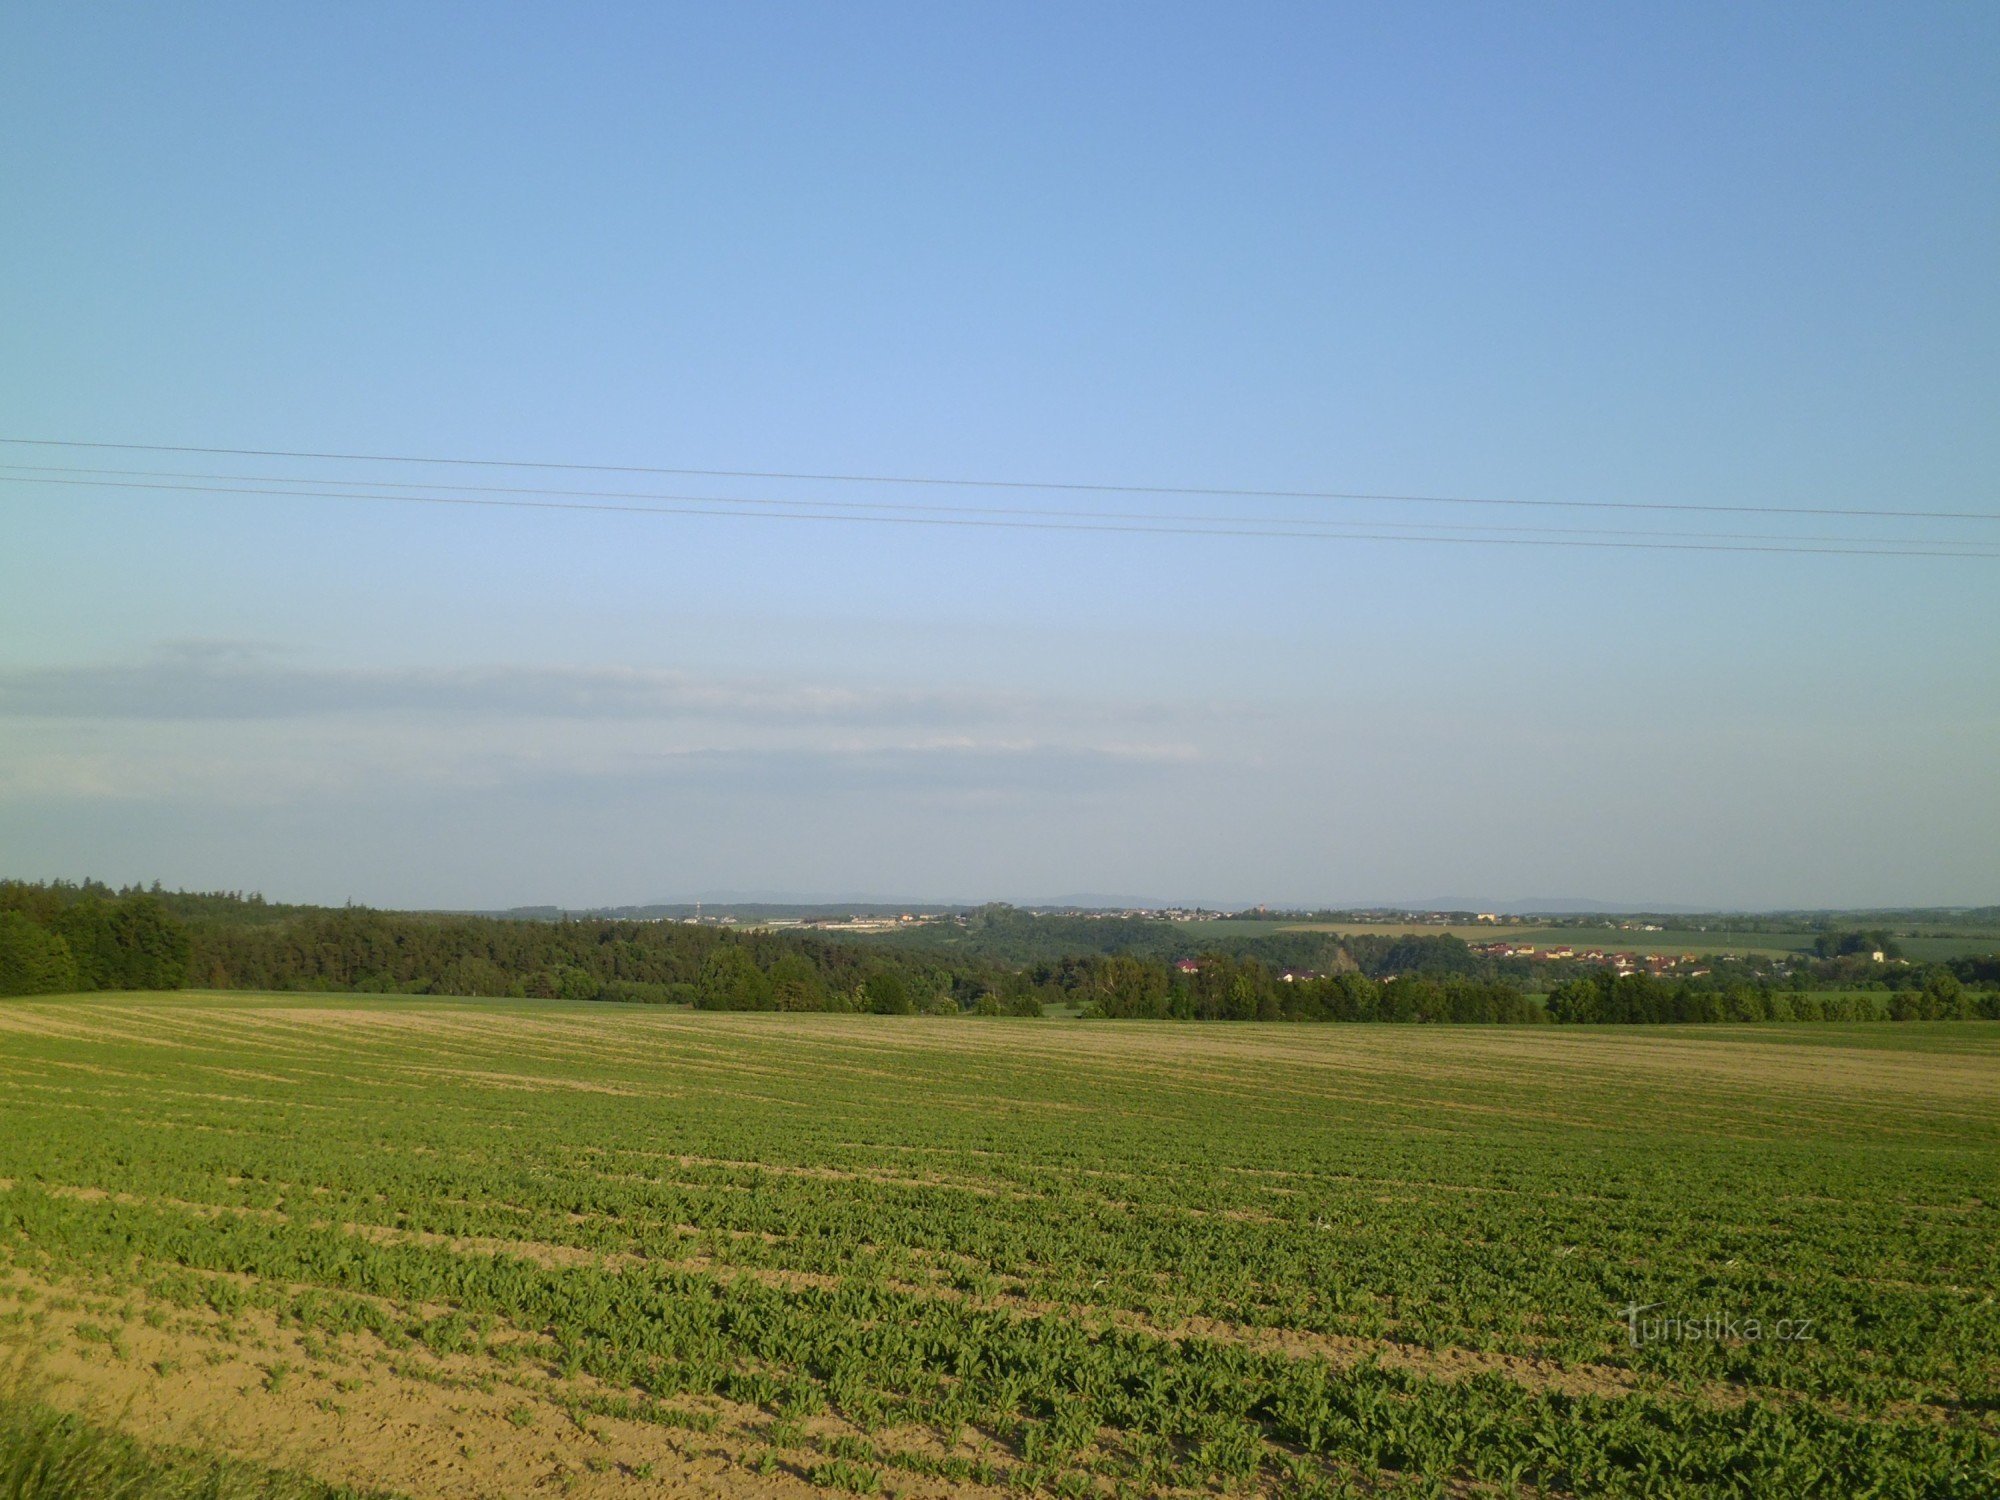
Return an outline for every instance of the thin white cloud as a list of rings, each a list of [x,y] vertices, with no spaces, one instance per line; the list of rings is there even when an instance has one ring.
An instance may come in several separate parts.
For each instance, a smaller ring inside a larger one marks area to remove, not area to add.
[[[431,668],[320,668],[287,664],[254,647],[236,643],[195,643],[161,649],[146,661],[0,670],[0,717],[94,720],[257,720],[306,717],[421,714],[427,718],[536,717],[571,719],[690,719],[887,723],[981,721],[1008,710],[1007,701],[993,695],[851,687],[821,683],[704,676],[688,672],[615,666],[494,666]]]
[[[1173,714],[1149,705],[724,677],[614,666],[327,669],[290,665],[262,650],[223,642],[164,649],[147,662],[0,672],[0,799],[274,804],[302,798],[465,792],[516,785],[615,780],[759,788],[768,793],[869,787],[1000,791],[1096,786],[1193,762],[1206,752]]]
[[[1063,791],[1154,776],[1201,759],[1193,746],[1021,742],[930,744],[649,746],[627,738],[617,743],[542,740],[497,744],[479,738],[348,732],[307,736],[184,734],[105,737],[86,745],[13,741],[0,756],[0,801],[186,801],[258,804],[309,798],[473,792],[526,784],[681,784],[775,795],[845,789],[919,790],[958,789]]]

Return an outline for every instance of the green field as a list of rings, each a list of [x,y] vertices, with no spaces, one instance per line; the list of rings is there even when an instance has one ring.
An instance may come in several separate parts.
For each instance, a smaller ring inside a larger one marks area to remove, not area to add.
[[[1650,1028],[1310,1027],[709,1014],[586,1004],[181,994],[0,1003],[0,1335],[54,1395],[142,1438],[408,1494],[1188,1493],[1965,1496],[2000,1494],[2000,1026],[1948,1025]]]
[[[1506,929],[1482,928],[1483,936],[1467,934],[1467,941],[1504,941],[1535,944],[1539,947],[1568,946],[1582,952],[1588,949],[1644,954],[1738,954],[1771,957],[1784,957],[1810,951],[1816,934],[1807,932],[1751,932],[1671,928],[1656,932],[1625,929],[1610,925]]]
[[[1900,937],[1896,940],[1904,956],[1914,962],[1936,962],[1960,957],[1985,956],[2000,953],[2000,934],[1985,933],[1972,935],[1958,934],[1943,934]]]
[[[1179,924],[1193,946],[1208,938],[1239,938],[1301,932],[1383,936],[1455,936],[1469,943],[1506,942],[1652,954],[1738,954],[1779,957],[1811,952],[1817,933],[1809,931],[1740,931],[1715,928],[1668,928],[1653,933],[1605,924],[1569,926],[1519,926],[1461,923],[1446,925],[1415,922],[1286,921],[1224,918]],[[2000,953],[2000,934],[1981,931],[1896,938],[1904,956],[1917,963]]]
[[[1321,932],[1347,935],[1457,937],[1472,944],[1498,941],[1641,953],[1752,954],[1779,957],[1809,950],[1816,934],[1809,932],[1742,932],[1718,930],[1680,929],[1646,932],[1607,925],[1549,927],[1460,923],[1447,925],[1412,922],[1293,922],[1224,918],[1181,924],[1192,938],[1264,936],[1282,932]],[[1943,944],[1970,943],[1969,947],[1952,946],[1949,952],[1925,956],[1950,956],[1969,951],[1990,951],[1996,940],[1938,939]]]

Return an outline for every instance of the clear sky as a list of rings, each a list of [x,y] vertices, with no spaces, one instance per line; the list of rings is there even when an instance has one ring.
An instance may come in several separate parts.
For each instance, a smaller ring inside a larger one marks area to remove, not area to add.
[[[0,436],[256,449],[1634,503],[2000,513],[2000,8],[1984,5],[1316,5],[90,6],[19,2],[0,9]],[[2000,901],[2000,560],[1805,554],[1507,546],[534,511],[25,482],[0,478],[0,874],[138,879],[385,905],[639,902],[721,890],[976,899],[1098,894],[1273,903],[1556,897],[1751,906]],[[1441,525],[1928,539],[2000,549],[2000,522],[931,489],[396,467],[396,480],[783,498]],[[368,466],[0,446],[0,464],[368,479]]]

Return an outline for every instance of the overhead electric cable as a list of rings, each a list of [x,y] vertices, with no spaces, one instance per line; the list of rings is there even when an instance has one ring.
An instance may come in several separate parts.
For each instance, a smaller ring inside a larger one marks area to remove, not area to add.
[[[818,510],[745,509],[741,506],[771,504],[761,500],[721,506],[702,496],[687,504],[640,505],[459,495],[366,493],[349,491],[79,479],[30,478],[0,475],[0,482],[199,493],[220,496],[241,495],[553,511],[705,516],[1063,532],[1249,537],[1529,547],[1553,547],[1626,550],[2000,559],[2000,552],[1950,550],[1932,545],[1926,550],[1902,550],[1888,545],[1846,546],[1743,544],[1698,541],[1596,540],[1544,537],[1415,535],[1394,533],[1158,524],[1065,523],[1053,520],[998,519],[959,515],[874,515],[828,508],[839,502],[821,502]],[[1313,527],[1327,525],[1309,520],[1286,525]]]
[[[1433,522],[1353,520],[1289,516],[1196,515],[1176,512],[1082,511],[1052,508],[971,506],[872,501],[837,501],[760,496],[696,495],[647,491],[404,482],[330,477],[0,464],[0,479],[19,477],[22,482],[90,484],[132,479],[189,481],[174,485],[115,485],[111,487],[205,490],[212,484],[293,486],[282,491],[245,490],[240,493],[275,493],[317,497],[319,492],[295,488],[304,485],[327,485],[360,492],[355,498],[424,500],[429,492],[587,500],[660,501],[737,507],[759,505],[797,509],[880,511],[904,513],[1226,526],[1275,526],[1303,528],[1386,526],[1413,531],[1491,531],[1518,535],[1632,537],[1711,541],[1774,541],[1808,543],[1869,543],[1883,547],[1980,546],[1987,542],[1944,539],[1774,532],[1698,532],[1600,527],[1540,527],[1478,522]],[[424,491],[420,494],[365,493],[369,491]]]
[[[1597,500],[1532,499],[1385,493],[1007,479],[625,465],[528,460],[374,454],[106,442],[63,439],[0,437],[0,443],[22,446],[299,460],[304,461],[447,466],[813,482],[1101,493],[1523,507],[1864,517],[1868,518],[2000,521],[2000,512],[1944,511]]]

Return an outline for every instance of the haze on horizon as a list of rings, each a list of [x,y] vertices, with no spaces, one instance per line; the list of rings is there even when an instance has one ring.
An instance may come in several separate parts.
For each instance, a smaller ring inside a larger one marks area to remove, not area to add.
[[[1567,547],[1558,540],[1781,536],[2000,548],[2000,524],[1921,513],[1998,511],[1999,11],[1965,6],[1333,11],[1321,7],[621,8],[92,10],[27,3],[0,16],[0,438],[742,470],[1888,512],[1875,517],[1493,508],[519,471],[0,445],[0,875],[144,880],[383,906],[615,905],[723,889],[1025,900],[1085,891],[1308,906],[1473,895],[1722,909],[1991,904],[2000,893],[2000,563],[1986,558]],[[1331,519],[1430,541],[929,525],[777,518],[836,502],[1218,517],[1262,534]],[[581,512],[330,498],[381,482],[703,495],[759,515]]]

